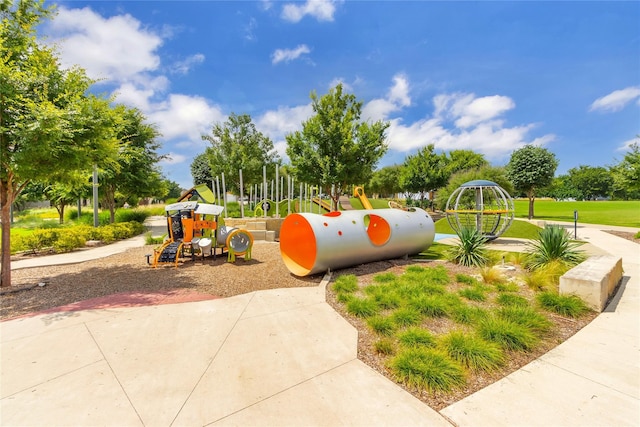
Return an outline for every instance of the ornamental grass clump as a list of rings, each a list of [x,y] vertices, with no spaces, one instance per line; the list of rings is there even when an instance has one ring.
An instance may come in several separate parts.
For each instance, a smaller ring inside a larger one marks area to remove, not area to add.
[[[554,324],[545,316],[529,306],[509,306],[499,309],[497,313],[500,318],[516,323],[527,328],[536,333],[545,333],[549,331]]]
[[[481,302],[486,300],[486,292],[481,288],[477,286],[473,286],[475,287],[462,289],[457,293],[468,300]]]
[[[529,301],[525,298],[519,295],[511,293],[501,293],[497,296],[496,301],[500,306],[507,306],[511,307],[515,306],[522,307],[527,307],[530,305]]]
[[[402,298],[398,295],[393,286],[386,284],[384,285],[374,285],[364,288],[364,292],[370,297],[374,299],[380,308],[384,310],[387,309],[393,309],[399,307],[402,302]]]
[[[412,326],[417,324],[421,322],[422,318],[422,314],[416,309],[411,307],[403,307],[394,311],[392,317],[394,321],[399,327],[403,327]]]
[[[395,346],[394,341],[388,338],[382,338],[374,343],[374,349],[377,353],[382,355],[389,356],[395,354]]]
[[[576,318],[581,316],[590,311],[589,307],[585,304],[583,300],[574,295],[560,295],[549,291],[538,294],[536,297],[539,306],[546,310],[553,312],[566,317]]]
[[[456,362],[442,352],[437,350],[419,347],[414,347],[402,350],[388,362],[388,367],[399,381],[410,387],[419,389],[423,389],[429,392],[448,392],[455,388],[463,386],[466,383],[465,372],[461,365]]]
[[[486,318],[488,315],[488,311],[480,307],[469,305],[458,305],[460,306],[453,307],[450,313],[450,317],[457,323],[464,325],[476,324],[481,320]]]
[[[414,309],[423,315],[434,318],[441,317],[446,317],[450,308],[450,304],[447,298],[442,295],[420,295],[409,300],[408,306]]]
[[[462,228],[458,235],[460,242],[447,251],[447,258],[453,262],[464,266],[475,267],[481,267],[487,264],[488,260],[486,245],[487,239],[478,231],[474,228]]]
[[[566,230],[556,225],[547,225],[539,234],[538,240],[531,241],[528,245],[526,267],[532,270],[535,270],[545,266],[553,261],[559,260],[568,266],[573,266],[578,264],[583,261],[586,257],[583,251],[576,249],[580,246],[576,243],[572,242]]]
[[[432,333],[426,329],[421,328],[417,327],[411,327],[397,334],[397,338],[401,345],[408,347],[422,346],[425,347],[432,347],[436,345],[436,339]]]
[[[513,321],[495,316],[490,316],[479,322],[477,330],[480,337],[486,340],[497,344],[504,349],[522,351],[528,351],[534,348],[538,344],[539,340],[532,330]]]
[[[493,267],[485,267],[480,269],[480,274],[482,278],[483,283],[487,284],[494,285],[505,282],[505,278],[501,271],[497,267],[491,266]]]
[[[478,283],[478,281],[476,278],[463,274],[459,273],[455,275],[455,278],[456,282],[468,285],[474,285]]]
[[[393,318],[389,317],[378,316],[368,317],[367,322],[368,326],[376,333],[380,335],[389,336],[393,334],[397,328],[396,323]]]
[[[336,280],[333,286],[333,290],[337,293],[354,293],[358,288],[357,276],[350,274],[348,275],[342,275],[336,278]]]
[[[365,318],[378,314],[380,309],[375,300],[368,298],[363,298],[353,297],[347,301],[346,306],[347,312],[355,316]]]
[[[483,340],[479,337],[472,334],[467,334],[460,331],[453,331],[448,334],[441,337],[439,341],[439,347],[453,359],[464,366],[474,370],[485,371],[492,371],[504,364],[505,359],[503,351],[497,344]]]

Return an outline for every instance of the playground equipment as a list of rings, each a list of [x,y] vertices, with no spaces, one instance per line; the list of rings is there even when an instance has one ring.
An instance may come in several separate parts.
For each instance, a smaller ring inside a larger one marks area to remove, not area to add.
[[[474,180],[463,184],[451,194],[447,202],[445,211],[447,220],[452,229],[459,235],[462,228],[474,228],[489,240],[495,239],[507,230],[513,219],[515,210],[512,199],[504,189],[494,182],[485,180]]]
[[[280,250],[283,261],[292,274],[303,276],[364,263],[416,254],[428,248],[433,242],[435,235],[435,226],[430,216],[422,209],[415,208],[405,211],[394,209],[339,211],[331,212],[323,215],[307,213],[290,214],[283,222],[280,231]]]
[[[235,260],[235,256],[249,254],[249,259],[253,239],[247,230],[233,229],[223,226],[218,227],[218,219],[224,208],[220,206],[192,201],[174,203],[165,207],[167,215],[168,238],[158,249],[154,250],[154,257],[153,266],[164,263],[172,263],[177,267],[179,259],[189,253],[193,259],[196,252],[201,253],[203,257],[212,253],[215,259],[217,246],[221,248],[223,254],[225,247],[235,255],[228,260]]]
[[[364,191],[363,187],[354,187],[354,191],[353,193],[354,197],[358,197],[362,204],[363,208],[369,210],[373,209],[373,208],[366,195]]]

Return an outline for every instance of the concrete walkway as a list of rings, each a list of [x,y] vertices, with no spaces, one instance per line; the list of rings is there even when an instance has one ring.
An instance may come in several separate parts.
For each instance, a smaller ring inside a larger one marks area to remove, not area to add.
[[[197,426],[202,425],[444,425],[503,426],[524,425],[590,425],[613,426],[640,425],[640,246],[591,227],[580,227],[579,236],[601,250],[622,257],[625,274],[619,293],[603,314],[565,343],[513,374],[437,413],[357,359],[357,332],[325,302],[325,282],[318,287],[260,291],[224,299],[169,305],[53,313],[1,322],[0,426],[37,425]]]

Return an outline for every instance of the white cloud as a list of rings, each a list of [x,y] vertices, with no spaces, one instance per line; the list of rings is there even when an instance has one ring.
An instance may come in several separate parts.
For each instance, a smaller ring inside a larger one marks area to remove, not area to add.
[[[187,160],[187,156],[180,154],[178,154],[173,152],[169,152],[164,159],[159,162],[162,164],[166,164],[170,165],[183,163]]]
[[[296,23],[303,19],[307,14],[315,18],[319,21],[333,21],[333,16],[336,10],[335,6],[336,2],[332,0],[307,0],[304,4],[294,3],[290,3],[283,6],[282,13],[282,18],[288,21]]]
[[[268,111],[255,119],[257,129],[265,134],[275,141],[284,139],[285,135],[302,129],[302,123],[312,116],[313,112],[311,104],[292,107],[280,107],[276,110],[272,110]]]
[[[218,106],[212,105],[204,98],[197,96],[190,96],[179,94],[171,94],[165,101],[151,106],[151,112],[147,114],[150,122],[155,123],[162,134],[164,139],[171,139],[179,137],[186,137],[193,142],[201,140],[201,135],[209,132],[211,126],[214,122],[225,121],[225,116]]]
[[[343,91],[352,92],[353,88],[349,83],[345,82],[343,78],[342,77],[338,77],[331,80],[328,86],[329,89],[332,89],[338,85],[338,84],[342,84],[343,90]]]
[[[128,14],[104,18],[89,8],[77,9],[68,9],[61,6],[56,16],[48,25],[47,32],[52,42],[61,45],[60,57],[64,66],[78,65],[85,69],[90,77],[103,79],[107,81],[121,81],[134,74],[156,70],[161,63],[156,51],[162,44],[162,37],[142,27],[140,21]]]
[[[614,91],[609,94],[595,100],[590,106],[589,111],[614,112],[621,110],[629,103],[638,98],[638,102],[640,105],[640,86],[633,86],[623,89]]]
[[[411,105],[410,85],[408,77],[398,73],[393,79],[393,84],[387,93],[386,98],[375,99],[366,104],[363,110],[363,118],[373,120],[388,120],[390,125],[387,134],[387,140],[390,150],[408,154],[431,143],[439,150],[446,151],[457,149],[467,149],[483,154],[489,159],[500,159],[514,150],[530,143],[541,145],[547,144],[555,139],[555,135],[549,134],[530,140],[529,133],[535,128],[534,124],[511,127],[504,127],[504,120],[500,118],[503,113],[515,107],[515,102],[508,97],[498,95],[482,97],[464,93],[440,94],[433,97],[434,113],[411,123],[405,123],[403,119],[392,115]]]
[[[272,63],[276,64],[283,61],[289,62],[298,58],[302,55],[310,53],[309,47],[304,44],[298,46],[294,49],[276,49],[272,55]]]
[[[205,59],[205,55],[199,53],[190,56],[181,61],[175,62],[171,67],[171,72],[179,74],[187,74],[193,66],[202,63]]]
[[[488,120],[493,120],[507,111],[515,108],[515,103],[509,97],[497,95],[477,98],[472,94],[453,93],[455,94],[445,94],[434,96],[435,115],[444,119],[449,119],[455,121],[455,125],[459,128],[466,128],[477,125]]]
[[[640,143],[639,139],[638,138],[634,138],[626,141],[622,143],[622,145],[617,148],[616,151],[628,151],[631,147],[632,144],[636,143]]]
[[[382,120],[387,120],[391,113],[401,110],[404,107],[410,106],[411,100],[409,93],[409,85],[408,78],[402,74],[396,74],[393,78],[393,85],[389,90],[386,98],[380,98],[372,100],[365,105],[362,110],[362,119],[367,120],[375,121]]]

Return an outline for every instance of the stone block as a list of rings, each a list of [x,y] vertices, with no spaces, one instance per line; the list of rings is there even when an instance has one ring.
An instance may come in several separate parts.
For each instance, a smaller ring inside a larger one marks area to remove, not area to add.
[[[276,233],[275,231],[266,231],[266,233],[265,240],[269,242],[273,242],[275,241]]]
[[[250,230],[267,230],[267,225],[266,221],[250,221],[252,222],[247,222],[247,229]]]
[[[570,270],[560,277],[559,292],[563,295],[576,295],[585,301],[588,306],[593,309],[601,312],[604,308],[606,303],[615,290],[622,277],[623,271],[621,258],[609,255],[602,255],[598,256],[592,256],[582,263],[574,267]]]
[[[256,230],[248,229],[249,233],[251,233],[252,236],[254,240],[266,240],[266,235],[267,231],[265,230]]]

